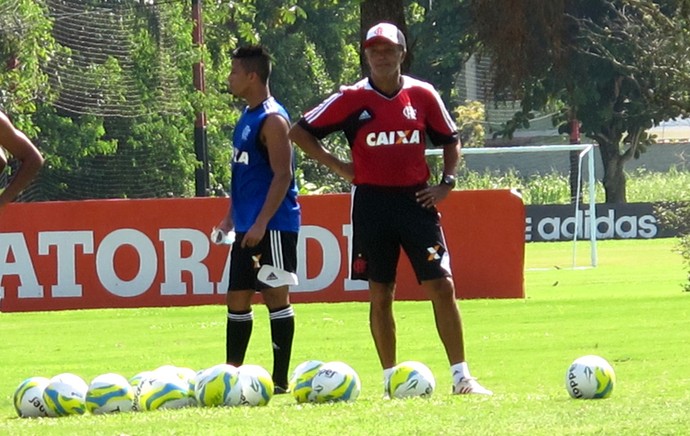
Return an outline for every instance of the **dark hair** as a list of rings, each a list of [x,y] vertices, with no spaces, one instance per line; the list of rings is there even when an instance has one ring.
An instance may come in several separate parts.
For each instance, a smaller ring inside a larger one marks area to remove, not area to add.
[[[236,59],[241,61],[243,66],[247,71],[256,73],[264,84],[266,84],[271,73],[271,57],[267,50],[262,45],[250,45],[236,48],[232,53],[232,59]]]

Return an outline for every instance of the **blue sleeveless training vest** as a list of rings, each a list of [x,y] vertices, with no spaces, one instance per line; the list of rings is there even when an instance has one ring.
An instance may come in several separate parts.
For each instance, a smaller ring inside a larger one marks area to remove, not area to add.
[[[233,135],[233,153],[231,187],[232,216],[236,232],[246,232],[251,227],[263,206],[273,175],[265,145],[260,143],[260,131],[265,120],[269,115],[278,114],[290,122],[289,116],[285,108],[272,97],[270,97],[254,108],[245,108],[235,128]],[[294,150],[293,152],[293,177],[286,195],[278,210],[269,222],[266,230],[272,230],[298,232],[300,224],[300,207],[297,201],[297,190],[294,177]]]

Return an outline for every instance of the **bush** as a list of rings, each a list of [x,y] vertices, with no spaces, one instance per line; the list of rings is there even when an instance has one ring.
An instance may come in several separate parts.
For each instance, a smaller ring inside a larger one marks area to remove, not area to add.
[[[659,218],[660,223],[665,226],[678,231],[680,235],[678,246],[680,253],[684,260],[684,264],[688,272],[688,280],[683,287],[686,292],[690,292],[690,203],[676,203],[672,202],[662,204],[658,206],[656,212]]]

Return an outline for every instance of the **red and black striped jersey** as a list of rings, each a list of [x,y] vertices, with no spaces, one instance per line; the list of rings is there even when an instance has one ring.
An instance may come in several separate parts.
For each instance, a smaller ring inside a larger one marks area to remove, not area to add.
[[[429,83],[402,75],[403,86],[394,96],[388,96],[374,88],[367,77],[351,86],[342,86],[340,90],[306,113],[298,124],[319,139],[337,131],[343,131],[351,147],[354,170],[354,185],[366,184],[380,186],[412,186],[426,183],[430,174],[425,157],[427,136],[433,145],[440,146],[457,142],[457,128],[436,90]]]

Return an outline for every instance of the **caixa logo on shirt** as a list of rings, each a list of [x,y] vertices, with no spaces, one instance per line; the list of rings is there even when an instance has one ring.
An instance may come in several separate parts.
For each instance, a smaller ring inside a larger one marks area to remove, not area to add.
[[[409,144],[417,145],[421,143],[420,138],[421,138],[421,134],[419,130],[399,130],[395,131],[371,132],[366,136],[366,143],[370,146],[393,145],[402,144],[400,145]]]

